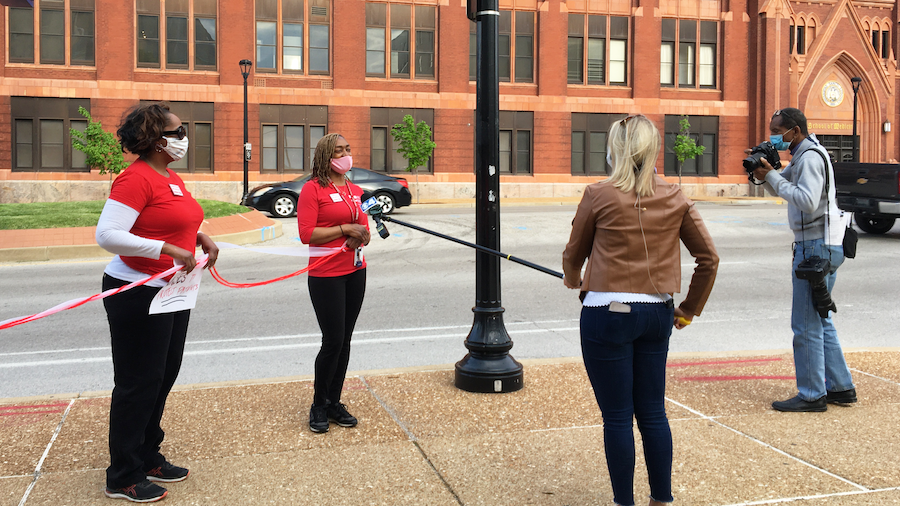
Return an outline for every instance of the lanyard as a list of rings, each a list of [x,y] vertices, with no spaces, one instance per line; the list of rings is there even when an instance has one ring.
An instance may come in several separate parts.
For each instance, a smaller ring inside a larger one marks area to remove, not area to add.
[[[349,182],[346,182],[345,186],[347,189],[349,195],[350,193],[350,201],[347,200],[344,195],[335,184],[332,180],[331,184],[338,194],[343,202],[347,205],[351,212],[351,216],[354,224],[358,220],[359,208],[352,205],[352,194],[349,186]]]

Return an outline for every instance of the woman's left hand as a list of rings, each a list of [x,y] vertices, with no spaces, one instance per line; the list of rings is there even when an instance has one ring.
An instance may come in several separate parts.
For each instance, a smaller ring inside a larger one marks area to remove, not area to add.
[[[680,308],[675,308],[674,313],[674,320],[673,324],[676,329],[683,329],[690,324],[694,316],[685,312]]]
[[[216,262],[219,250],[219,249],[211,238],[200,231],[197,236],[197,243],[208,256],[208,260],[205,269],[213,267]]]

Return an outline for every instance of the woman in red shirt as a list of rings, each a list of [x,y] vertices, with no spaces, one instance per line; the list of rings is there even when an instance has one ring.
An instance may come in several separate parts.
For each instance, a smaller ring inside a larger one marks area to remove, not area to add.
[[[188,144],[185,127],[164,103],[136,106],[127,116],[118,131],[122,147],[140,157],[115,179],[98,223],[96,237],[99,245],[116,255],[106,268],[102,283],[104,292],[170,269],[176,263],[185,265],[185,271],[190,272],[197,264],[194,254],[197,244],[209,255],[208,267],[214,265],[219,250],[209,237],[198,231],[203,219],[203,210],[186,189],[180,177],[166,166],[186,155]],[[159,450],[165,434],[159,425],[167,397],[175,381],[181,365],[190,311],[149,315],[149,307],[156,294],[168,282],[168,278],[155,280],[104,299],[110,330],[115,384],[111,400],[109,444],[111,464],[108,468],[105,493],[108,497],[125,499],[135,502],[155,502],[167,496],[166,489],[152,482],[176,482],[187,478],[189,470],[168,463]]]
[[[363,302],[366,280],[366,264],[362,254],[362,247],[368,244],[370,239],[367,215],[360,210],[362,190],[344,176],[352,166],[351,148],[346,139],[338,134],[328,134],[318,142],[314,155],[312,177],[303,187],[299,195],[297,212],[300,240],[306,244],[323,247],[340,247],[346,245],[346,250],[334,256],[324,263],[309,271],[308,282],[310,296],[322,334],[322,345],[315,362],[314,400],[310,410],[309,426],[311,431],[318,433],[328,432],[329,420],[345,427],[354,427],[358,422],[339,401],[349,360],[351,336]]]

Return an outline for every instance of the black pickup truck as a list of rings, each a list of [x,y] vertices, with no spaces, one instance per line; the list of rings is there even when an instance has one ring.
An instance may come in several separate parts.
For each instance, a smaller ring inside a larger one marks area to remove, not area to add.
[[[873,234],[883,234],[892,229],[896,218],[900,217],[900,164],[849,163],[841,162],[834,164],[835,184],[838,207],[843,210],[853,212],[858,227],[865,232]]]

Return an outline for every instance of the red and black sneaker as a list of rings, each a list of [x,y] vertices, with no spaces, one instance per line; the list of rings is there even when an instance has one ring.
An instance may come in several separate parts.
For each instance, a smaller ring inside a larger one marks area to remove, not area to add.
[[[141,482],[127,487],[115,489],[106,486],[104,493],[107,497],[112,498],[126,499],[132,502],[143,503],[155,502],[161,500],[167,496],[168,492],[165,488],[152,483],[148,479]]]
[[[190,473],[188,469],[173,465],[166,461],[163,465],[149,470],[145,471],[148,480],[152,482],[164,482],[168,483],[181,481],[187,478]]]

